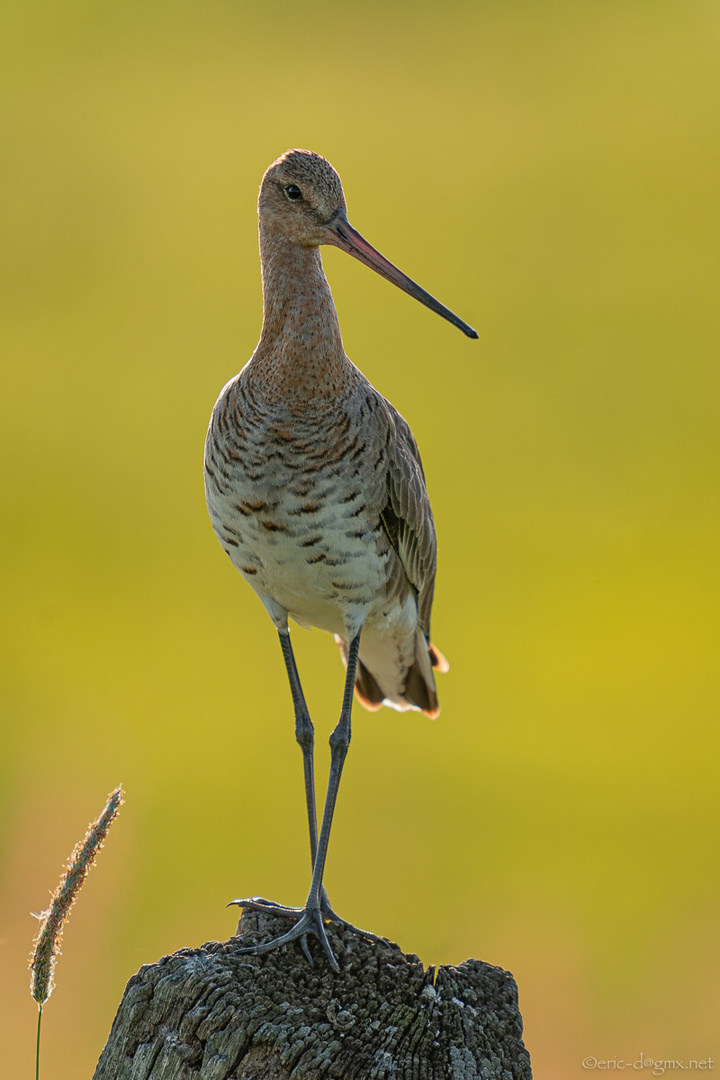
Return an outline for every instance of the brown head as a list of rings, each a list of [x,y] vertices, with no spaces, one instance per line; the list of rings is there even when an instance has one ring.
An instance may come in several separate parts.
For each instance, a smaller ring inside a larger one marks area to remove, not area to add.
[[[458,327],[469,337],[478,338],[477,332],[401,271],[374,248],[348,222],[344,192],[338,174],[325,158],[308,150],[294,149],[286,152],[268,168],[262,180],[258,203],[258,212],[262,228],[283,236],[291,242],[302,247],[315,247],[328,243],[345,251]]]
[[[262,181],[259,196],[258,211],[262,225],[280,233],[299,246],[317,246],[327,242],[327,226],[339,212],[346,212],[346,204],[341,182],[337,173],[326,159],[308,150],[294,149],[286,152],[267,169]]]

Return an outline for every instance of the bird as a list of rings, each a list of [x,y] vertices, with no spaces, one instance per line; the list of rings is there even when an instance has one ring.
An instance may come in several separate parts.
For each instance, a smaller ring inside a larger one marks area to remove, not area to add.
[[[259,597],[278,633],[292,698],[296,738],[302,753],[312,872],[310,887],[304,907],[287,907],[256,896],[231,903],[287,917],[293,924],[287,932],[245,951],[259,953],[297,940],[311,964],[308,935],[317,938],[332,970],[340,971],[324,925],[333,921],[352,926],[333,912],[324,887],[324,872],[337,793],[350,741],[353,694],[368,709],[416,710],[433,719],[440,713],[434,673],[448,670],[447,661],[429,639],[436,566],[436,532],[419,450],[408,424],[345,354],[336,309],[320,256],[321,245],[338,247],[462,330],[471,339],[479,334],[378,252],[348,221],[346,200],[339,174],[323,156],[305,149],[291,149],[278,158],[264,173],[257,201],[264,315],[259,342],[246,366],[224,386],[213,408],[206,439],[204,464],[206,500],[213,529],[225,553]],[[289,620],[334,634],[346,670],[340,717],[330,737],[330,771],[319,838],[314,786],[314,733],[290,639]]]

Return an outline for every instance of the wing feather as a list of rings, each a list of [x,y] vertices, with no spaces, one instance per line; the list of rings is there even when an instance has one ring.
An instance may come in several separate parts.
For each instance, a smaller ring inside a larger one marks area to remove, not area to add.
[[[418,446],[406,421],[388,402],[391,413],[387,481],[387,502],[381,513],[381,520],[390,541],[400,559],[407,578],[417,594],[419,623],[428,641],[430,633],[430,617],[435,581],[437,549],[434,523]]]

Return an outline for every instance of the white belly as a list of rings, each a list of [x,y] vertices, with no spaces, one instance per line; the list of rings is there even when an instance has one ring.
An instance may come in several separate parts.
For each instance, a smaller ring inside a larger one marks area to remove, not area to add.
[[[224,499],[211,492],[208,499],[210,514],[218,538],[235,565],[259,596],[279,630],[285,625],[289,615],[303,625],[315,627],[350,638],[366,620],[380,631],[395,632],[398,621],[414,620],[414,614],[385,604],[386,558],[378,549],[376,538],[379,527],[341,503],[326,502],[318,513],[299,513],[295,503],[267,495],[263,502],[272,508],[260,513],[248,513],[247,508],[257,496],[239,500],[236,491],[231,499]]]

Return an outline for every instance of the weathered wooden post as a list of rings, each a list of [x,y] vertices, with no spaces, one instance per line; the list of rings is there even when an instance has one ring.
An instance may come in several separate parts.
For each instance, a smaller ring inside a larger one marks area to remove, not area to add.
[[[509,972],[473,959],[456,967],[424,968],[416,956],[403,954],[397,945],[385,940],[369,941],[334,923],[327,928],[342,971],[334,975],[311,939],[317,962],[311,967],[296,944],[257,956],[238,952],[239,946],[277,936],[287,925],[287,921],[248,911],[241,918],[236,938],[180,951],[142,969],[129,981],[93,1080],[345,1080],[531,1080],[530,1058],[522,1042],[522,1025],[515,982]]]

